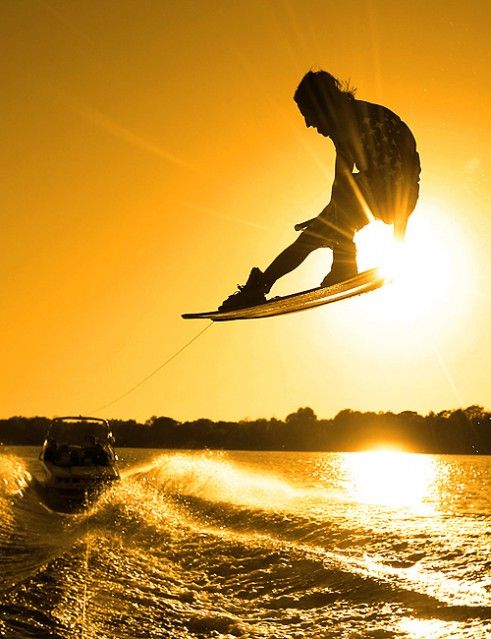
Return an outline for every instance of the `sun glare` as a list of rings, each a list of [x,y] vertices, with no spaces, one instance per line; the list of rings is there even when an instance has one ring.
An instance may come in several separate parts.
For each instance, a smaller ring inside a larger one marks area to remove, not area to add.
[[[430,637],[433,639],[447,639],[453,636],[458,636],[460,630],[458,622],[455,622],[437,619],[425,619],[403,618],[400,623],[400,628],[406,635],[412,639],[426,639]]]
[[[437,207],[426,204],[419,207],[418,212],[410,221],[406,238],[403,243],[393,239],[392,227],[377,221],[372,223],[360,231],[356,237],[358,252],[358,265],[360,270],[376,267],[390,280],[391,284],[383,289],[384,295],[378,295],[376,301],[381,314],[400,314],[407,323],[421,318],[442,319],[445,314],[445,305],[454,300],[452,292],[458,289],[460,303],[465,304],[471,278],[469,254],[463,245],[462,238],[457,236],[457,231],[446,221],[445,217]]]
[[[429,456],[411,454],[393,450],[385,449],[347,455],[344,462],[350,478],[351,494],[357,502],[379,504],[396,507],[408,507],[419,510],[424,510],[428,507],[423,503],[430,492],[435,476],[433,461]]]

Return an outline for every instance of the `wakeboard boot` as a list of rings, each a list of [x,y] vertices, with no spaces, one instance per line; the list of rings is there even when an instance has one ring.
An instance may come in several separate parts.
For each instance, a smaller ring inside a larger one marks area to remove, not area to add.
[[[340,283],[355,277],[358,273],[356,258],[356,247],[354,242],[342,242],[333,247],[333,260],[330,272],[324,278],[320,286],[325,287]]]
[[[219,306],[218,310],[223,311],[232,310],[261,304],[267,301],[266,294],[270,288],[265,282],[263,273],[258,267],[253,267],[249,275],[248,279],[244,285],[238,285],[238,291],[231,295]]]

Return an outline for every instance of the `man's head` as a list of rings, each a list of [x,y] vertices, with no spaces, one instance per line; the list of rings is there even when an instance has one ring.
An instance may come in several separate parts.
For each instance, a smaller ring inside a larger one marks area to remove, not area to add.
[[[307,127],[313,126],[322,135],[329,137],[335,133],[340,110],[347,99],[354,99],[353,91],[344,88],[338,79],[325,71],[309,71],[302,79],[295,92],[294,99],[305,120]]]

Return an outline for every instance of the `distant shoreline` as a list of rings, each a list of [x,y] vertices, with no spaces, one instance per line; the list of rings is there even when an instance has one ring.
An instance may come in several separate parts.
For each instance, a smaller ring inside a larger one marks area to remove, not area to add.
[[[169,417],[152,417],[143,423],[132,420],[109,419],[117,447],[168,449],[194,449],[295,452],[359,452],[381,447],[416,453],[483,455],[491,455],[491,413],[476,405],[461,409],[443,411],[422,416],[412,410],[399,413],[343,410],[332,419],[319,419],[311,408],[300,408],[281,421],[275,418],[237,421],[213,421],[205,418],[181,423]],[[0,445],[41,445],[51,419],[44,417],[13,417],[0,420]]]

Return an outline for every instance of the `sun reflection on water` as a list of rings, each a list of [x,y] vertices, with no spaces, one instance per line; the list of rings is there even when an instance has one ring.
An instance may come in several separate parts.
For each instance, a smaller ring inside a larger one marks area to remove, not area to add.
[[[425,619],[405,618],[400,621],[400,630],[406,634],[411,639],[449,639],[453,637],[461,636],[462,625],[457,622],[452,622],[435,619]]]
[[[426,501],[431,495],[436,477],[435,462],[431,456],[414,454],[397,451],[385,450],[379,450],[370,452],[354,453],[344,456],[344,463],[347,474],[348,491],[352,498],[361,503],[376,504],[399,507],[405,507],[424,512],[431,511],[431,507]]]

